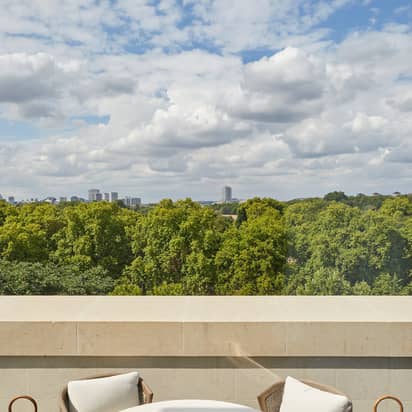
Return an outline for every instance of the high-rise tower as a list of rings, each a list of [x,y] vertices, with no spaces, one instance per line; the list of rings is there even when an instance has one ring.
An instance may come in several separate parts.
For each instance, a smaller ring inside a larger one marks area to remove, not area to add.
[[[233,201],[232,200],[232,188],[229,186],[224,186],[222,193],[222,200],[224,203]]]

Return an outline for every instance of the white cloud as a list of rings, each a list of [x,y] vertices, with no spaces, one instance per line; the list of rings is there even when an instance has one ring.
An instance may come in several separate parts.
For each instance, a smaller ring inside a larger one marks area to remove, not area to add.
[[[288,48],[268,58],[264,57],[259,61],[245,65],[244,76],[239,88],[228,94],[226,98],[228,107],[230,112],[242,118],[264,122],[281,123],[292,123],[303,119],[316,112],[321,110],[322,103],[320,99],[323,95],[326,82],[324,66],[301,51],[295,48]]]
[[[22,196],[56,194],[68,195],[67,190],[85,191],[89,185],[129,191],[153,199],[168,196],[218,197],[221,184],[232,184],[238,197],[257,194],[285,197],[321,194],[330,190],[342,189],[350,192],[391,191],[398,166],[397,190],[408,190],[410,179],[412,124],[412,36],[410,27],[392,23],[379,30],[359,31],[351,34],[340,43],[323,42],[327,30],[316,26],[349,2],[345,1],[281,1],[235,2],[228,13],[229,3],[209,0],[185,1],[181,7],[173,1],[150,3],[143,1],[100,2],[6,1],[0,24],[0,117],[9,121],[23,121],[44,129],[48,137],[10,142],[0,141],[0,180],[3,190]],[[244,63],[237,53],[264,49],[277,51],[250,63]],[[109,116],[108,124],[88,124],[88,117]],[[126,52],[124,48],[139,48],[138,54]],[[203,49],[187,50],[194,44]],[[46,126],[57,128],[53,133]]]

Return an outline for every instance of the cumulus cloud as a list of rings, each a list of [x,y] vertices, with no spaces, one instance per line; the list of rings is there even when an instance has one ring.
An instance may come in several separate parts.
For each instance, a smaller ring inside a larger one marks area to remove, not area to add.
[[[326,82],[324,65],[306,55],[303,51],[295,48],[287,48],[269,58],[265,57],[258,61],[248,64],[244,67],[244,76],[239,88],[227,97],[229,110],[240,117],[258,121],[278,123],[292,123],[303,119],[311,114],[321,110],[322,103],[320,99],[323,94]]]
[[[18,103],[30,101],[37,99],[54,98],[58,96],[58,85],[64,82],[65,66],[59,66],[51,56],[41,53],[30,55],[23,53],[14,53],[16,54],[0,55],[0,102],[14,103]]]
[[[330,190],[365,191],[391,191],[398,166],[400,179],[398,190],[407,190],[412,136],[412,38],[411,27],[394,22],[388,23],[379,30],[357,30],[335,43],[328,36],[329,31],[319,25],[351,2],[345,0],[323,1],[289,0],[281,1],[235,2],[228,13],[230,3],[210,0],[177,2],[170,0],[156,2],[134,1],[20,1],[18,8],[15,2],[6,0],[0,23],[0,120],[21,122],[44,130],[44,137],[27,136],[16,143],[0,135],[0,181],[4,190],[27,196],[34,190],[43,195],[50,193],[68,195],[68,188],[85,192],[88,186],[111,185],[107,189],[127,190],[154,199],[166,196],[218,197],[222,184],[232,184],[239,197],[257,194],[288,197],[321,194]],[[251,50],[263,51],[250,61],[245,58]]]

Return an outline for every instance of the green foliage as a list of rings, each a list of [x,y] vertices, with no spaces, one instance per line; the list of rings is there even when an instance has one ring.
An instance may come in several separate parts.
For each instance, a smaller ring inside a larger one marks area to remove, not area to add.
[[[185,295],[185,289],[183,285],[179,283],[169,283],[163,282],[163,283],[159,285],[154,287],[152,293],[153,295],[164,296],[178,296]]]
[[[0,295],[104,295],[111,291],[113,287],[113,281],[102,267],[96,267],[86,270],[76,265],[69,265],[59,266],[52,263],[43,263],[13,262],[0,260]]]
[[[146,293],[155,293],[161,285],[182,285],[185,294],[208,294],[212,293],[216,275],[215,256],[221,245],[223,233],[230,223],[215,213],[212,209],[203,207],[189,199],[174,203],[170,200],[163,200],[145,216],[141,215],[134,227],[130,231],[134,259],[130,265],[125,268],[122,278],[139,286]]]
[[[17,208],[9,209],[3,209],[3,223],[0,227],[0,257],[8,260],[17,261],[44,262],[48,260],[50,254],[56,247],[54,236],[64,225],[58,209],[52,205],[46,204],[28,204]]]
[[[331,201],[342,202],[347,200],[348,198],[343,191],[335,191],[329,193],[324,196],[324,200],[327,201]]]
[[[248,200],[238,206],[238,217],[236,222],[238,226],[239,226],[250,218],[254,218],[267,213],[271,209],[275,210],[282,214],[285,207],[283,203],[271,198],[260,198],[256,197]]]
[[[371,295],[372,291],[370,286],[367,282],[363,281],[359,281],[361,282],[357,282],[353,285],[352,292],[353,295]]]
[[[391,198],[384,201],[380,209],[381,213],[392,217],[396,219],[401,220],[406,217],[412,216],[412,202],[406,197],[398,197],[394,198]]]
[[[263,210],[256,200],[249,209],[245,207],[247,220],[238,227],[232,227],[225,234],[225,239],[221,248],[216,255],[218,274],[216,289],[217,294],[255,295],[274,294],[281,294],[284,287],[284,279],[283,270],[286,260],[287,245],[285,229],[281,220],[280,213],[276,208],[270,207]]]
[[[402,283],[400,279],[398,279],[397,275],[392,275],[388,273],[382,273],[374,280],[372,288],[372,295],[397,295],[401,293],[402,289]]]
[[[254,198],[240,204],[229,204],[203,207],[189,199],[173,202],[167,199],[141,210],[130,210],[118,204],[105,202],[85,203],[67,203],[56,206],[40,203],[12,206],[0,200],[0,294],[70,294],[155,295],[270,295],[274,294],[327,295],[412,295],[412,196],[355,195],[349,197],[342,192],[331,192],[322,199],[314,198],[283,203],[269,198]],[[221,216],[228,206],[233,213],[237,207],[238,217],[237,221]]]
[[[304,277],[304,281],[303,284],[298,286],[296,292],[299,295],[349,295],[352,291],[350,283],[345,278],[342,273],[340,273],[336,270],[326,268],[322,268]]]
[[[108,293],[111,295],[116,296],[135,296],[142,295],[142,290],[136,285],[128,283],[121,283],[117,285],[116,285],[112,292]]]
[[[9,215],[16,214],[14,213],[18,210],[16,208],[10,205],[5,201],[4,200],[0,200],[0,226],[3,225],[6,219]]]
[[[412,224],[409,228],[409,200],[398,198],[385,200],[380,210],[363,210],[340,202],[331,201],[326,204],[315,200],[298,202],[288,207],[284,215],[289,237],[289,260],[295,263],[287,265],[288,293],[311,294],[377,294],[392,293],[406,293],[406,287],[411,266],[411,244]],[[338,289],[328,286],[327,282],[339,278],[342,284]],[[390,288],[387,273],[392,273],[396,280]]]
[[[215,204],[208,206],[209,207],[218,212],[219,212],[224,215],[235,215],[238,213],[239,203],[237,202],[231,202],[227,203],[223,203]]]
[[[130,262],[132,258],[130,245],[126,231],[126,224],[130,219],[131,211],[121,208],[116,204],[105,202],[96,202],[88,204],[79,204],[75,207],[65,208],[63,212],[64,227],[54,236],[57,246],[52,258],[58,263],[76,263],[86,267],[101,266],[109,272],[115,278],[119,276],[124,266]]]

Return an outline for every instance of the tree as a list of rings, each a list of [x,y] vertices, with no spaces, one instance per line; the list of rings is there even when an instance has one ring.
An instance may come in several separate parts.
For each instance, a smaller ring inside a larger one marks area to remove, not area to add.
[[[210,208],[203,207],[189,199],[175,202],[166,199],[150,210],[146,216],[142,215],[138,218],[133,228],[130,229],[134,259],[123,271],[122,282],[134,284],[140,287],[144,294],[157,293],[166,290],[175,291],[177,287],[172,285],[180,285],[185,294],[212,294],[214,286],[216,274],[215,256],[221,245],[223,233],[232,223],[218,215]]]
[[[400,196],[395,198],[390,198],[384,201],[380,209],[380,212],[385,215],[390,216],[395,219],[399,221],[407,217],[412,216],[412,202],[405,196]]]
[[[293,203],[287,207],[284,213],[283,220],[287,232],[288,242],[288,255],[295,263],[295,268],[300,267],[305,264],[309,258],[311,253],[309,249],[311,244],[312,234],[315,232],[314,225],[321,211],[325,209],[328,205],[328,203],[320,199],[311,199]]]
[[[0,260],[0,294],[5,295],[104,295],[113,289],[113,281],[104,269],[97,267],[85,270],[77,265],[67,265],[59,266],[52,263],[46,263],[12,262],[4,260]]]
[[[402,284],[400,280],[396,275],[392,275],[388,273],[382,273],[374,280],[372,290],[372,295],[399,295],[402,289]]]
[[[268,209],[272,209],[277,210],[281,215],[286,207],[283,203],[271,198],[260,198],[256,197],[245,202],[240,204],[238,208],[238,217],[236,223],[238,227],[244,222],[251,218],[257,217],[261,215],[267,213]]]
[[[118,283],[120,284],[116,285],[112,292],[109,293],[110,295],[115,296],[137,296],[142,295],[142,290],[136,285],[128,283]]]
[[[54,251],[56,247],[54,236],[64,225],[63,219],[55,206],[47,204],[27,204],[8,212],[2,226],[0,226],[0,257],[10,260],[38,262],[44,262],[48,260],[50,253]]]
[[[348,198],[343,191],[334,191],[329,193],[324,196],[324,200],[327,201],[345,202]]]
[[[0,226],[3,225],[7,217],[12,214],[15,214],[16,208],[10,205],[5,201],[4,200],[0,200]]]
[[[75,207],[65,208],[63,215],[66,225],[53,237],[57,243],[57,249],[52,258],[61,263],[76,263],[85,267],[100,266],[107,270],[113,278],[117,278],[125,266],[130,263],[132,258],[130,244],[126,231],[126,225],[131,213],[136,213],[121,208],[116,204],[105,202],[97,202],[88,204],[79,204]]]
[[[396,222],[392,217],[380,212],[370,210],[365,212],[341,203],[332,202],[326,207],[313,207],[313,202],[304,202],[288,207],[285,213],[285,221],[288,227],[290,244],[289,256],[297,262],[294,266],[288,265],[288,277],[290,285],[295,285],[290,290],[294,290],[307,274],[313,274],[319,271],[328,270],[336,271],[353,285],[358,282],[365,281],[371,286],[377,276],[383,272],[396,273],[399,279],[404,279],[410,265],[410,261],[407,255],[407,241],[400,231]],[[303,270],[304,276],[300,275]]]
[[[216,256],[218,278],[215,290],[217,294],[251,295],[258,294],[281,294],[284,287],[284,279],[283,270],[286,260],[287,245],[286,232],[281,220],[280,211],[270,207],[260,213],[251,213],[239,227],[232,227],[225,234],[225,239]]]
[[[180,283],[169,283],[163,282],[163,283],[159,285],[154,287],[152,291],[153,295],[166,296],[181,296],[186,294],[184,286]]]
[[[353,285],[352,292],[353,295],[371,295],[372,291],[370,285],[365,281],[359,281],[361,282],[357,282]]]
[[[351,294],[351,284],[345,279],[343,275],[336,270],[327,268],[323,268],[314,272],[313,274],[309,274],[304,277],[304,281],[302,285],[298,286],[296,293],[299,295],[347,295]]]

